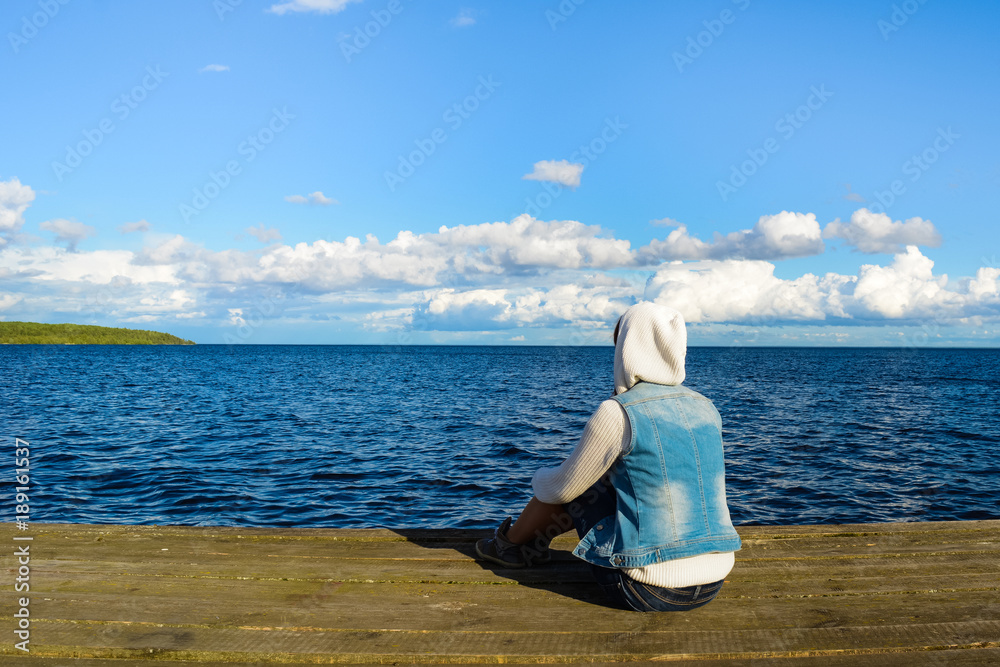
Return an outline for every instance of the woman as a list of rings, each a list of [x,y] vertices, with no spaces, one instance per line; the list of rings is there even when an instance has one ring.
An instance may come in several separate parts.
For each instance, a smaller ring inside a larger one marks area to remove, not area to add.
[[[574,525],[581,540],[572,553],[591,564],[596,580],[617,605],[637,611],[680,611],[703,606],[715,597],[734,564],[734,553],[741,545],[727,508],[720,415],[709,399],[681,385],[685,377],[686,329],[680,312],[647,301],[631,307],[621,316],[615,329],[614,393],[591,417],[574,451],[559,467],[538,469],[532,480],[534,495],[513,526],[509,516],[496,530],[493,538],[480,540],[475,547],[479,558],[507,567],[531,566],[549,561],[549,541]]]

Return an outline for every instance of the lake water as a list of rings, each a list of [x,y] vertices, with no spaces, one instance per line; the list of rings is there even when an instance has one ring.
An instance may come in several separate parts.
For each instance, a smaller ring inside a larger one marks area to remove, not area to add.
[[[612,347],[148,346],[10,346],[0,346],[0,362],[5,371],[0,438],[7,440],[12,464],[15,435],[30,441],[32,456],[32,522],[338,527],[491,527],[530,498],[530,479],[537,466],[556,465],[571,452],[591,412],[612,392]],[[736,524],[793,524],[1000,518],[1000,350],[777,348],[690,348],[685,384],[713,399],[723,418],[730,510]],[[0,486],[0,497],[11,501],[13,482]]]

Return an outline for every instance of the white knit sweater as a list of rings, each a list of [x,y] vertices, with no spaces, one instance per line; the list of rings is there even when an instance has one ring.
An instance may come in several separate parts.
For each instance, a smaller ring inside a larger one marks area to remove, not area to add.
[[[683,320],[678,312],[666,307],[650,303],[641,303],[631,308],[622,316],[615,358],[615,377],[616,393],[622,393],[641,380],[663,384],[680,384],[684,378],[684,359],[686,352],[686,333]],[[631,429],[624,409],[616,400],[608,399],[601,404],[589,420],[574,452],[557,468],[540,468],[532,478],[534,495],[543,502],[555,504],[569,503],[582,494],[607,472],[631,441]],[[675,588],[711,583],[725,578],[734,566],[734,552],[706,554],[663,562],[640,568],[625,568],[625,573],[637,581],[659,586]]]

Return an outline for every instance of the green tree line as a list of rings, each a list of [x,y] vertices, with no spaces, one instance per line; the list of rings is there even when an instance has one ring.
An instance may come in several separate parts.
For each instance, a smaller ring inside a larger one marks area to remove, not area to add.
[[[16,322],[0,322],[0,344],[143,344],[147,345],[170,344],[185,344],[194,345],[193,341],[183,339],[170,334],[152,331],[73,324],[51,324],[14,321]]]

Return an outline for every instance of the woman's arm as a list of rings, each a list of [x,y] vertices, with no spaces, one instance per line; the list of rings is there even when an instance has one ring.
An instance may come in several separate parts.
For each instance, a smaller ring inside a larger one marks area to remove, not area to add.
[[[570,502],[582,494],[608,471],[631,439],[631,431],[625,416],[624,410],[617,401],[610,399],[602,403],[588,421],[580,440],[571,455],[560,466],[553,468],[540,468],[533,477],[532,485],[535,496],[539,501],[549,504],[560,504]]]

